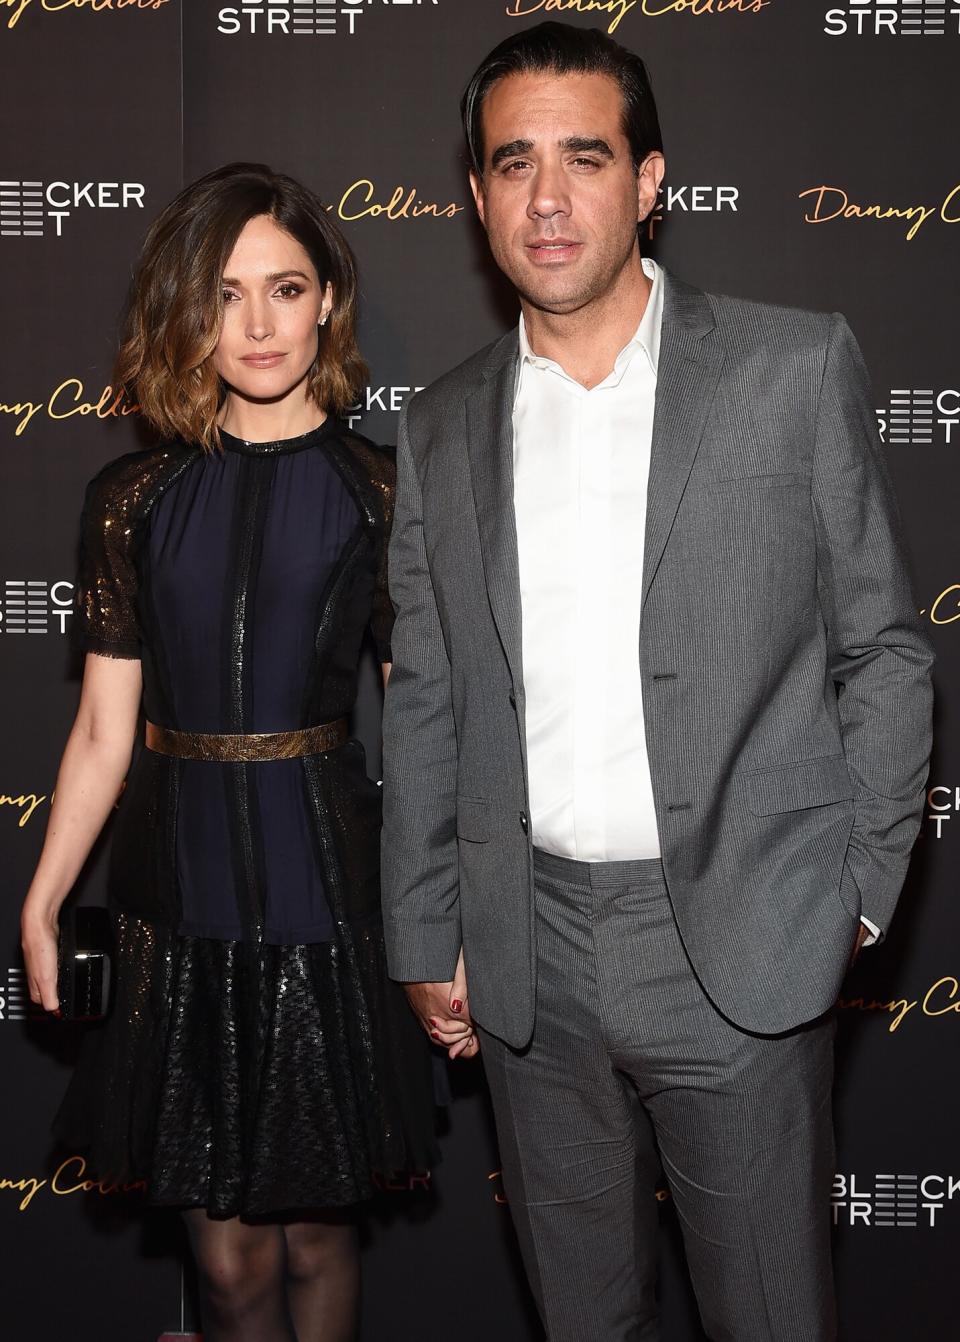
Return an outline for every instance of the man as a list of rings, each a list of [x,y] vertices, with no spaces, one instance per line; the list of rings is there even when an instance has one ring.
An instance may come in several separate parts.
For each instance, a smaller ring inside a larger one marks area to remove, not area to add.
[[[827,1222],[831,1169],[832,1007],[852,954],[888,927],[916,832],[929,751],[931,658],[907,587],[863,363],[844,319],[705,295],[640,257],[637,226],[654,206],[664,167],[657,116],[643,63],[604,35],[548,22],[502,43],[480,67],[463,99],[474,194],[494,257],[520,295],[521,326],[416,397],[401,428],[390,580],[397,614],[385,724],[384,898],[390,967],[426,1028],[455,1053],[471,1053],[476,1021],[497,1121],[507,1194],[546,1331],[553,1342],[656,1338],[654,1185],[661,1160],[678,1212],[705,1331],[713,1340],[811,1342],[836,1338]]]

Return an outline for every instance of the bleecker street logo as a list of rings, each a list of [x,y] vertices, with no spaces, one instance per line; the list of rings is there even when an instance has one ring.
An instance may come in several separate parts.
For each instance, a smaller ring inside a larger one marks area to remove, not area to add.
[[[0,635],[25,635],[66,634],[69,621],[73,614],[74,586],[69,580],[23,579],[8,579],[4,581],[0,595]]]
[[[80,9],[96,15],[123,10],[155,11],[165,8],[172,0],[0,0],[0,24],[6,19],[7,29],[14,29],[23,15],[31,10],[54,14]]]
[[[219,8],[217,31],[224,35],[253,34],[319,37],[343,34],[354,37],[363,30],[360,22],[374,9],[381,10],[385,7],[437,7],[441,0],[238,0],[233,4]]]
[[[891,446],[951,446],[960,442],[960,389],[923,389],[901,388],[891,390],[888,405],[876,409],[881,440]]]
[[[944,1210],[960,1193],[960,1178],[954,1175],[902,1173],[877,1173],[871,1183],[863,1177],[852,1174],[835,1173],[832,1194],[833,1225],[848,1225],[854,1227],[915,1229],[940,1227]]]
[[[38,182],[3,180],[0,184],[0,236],[42,236],[44,229],[45,207],[43,184]]]
[[[929,788],[927,792],[927,803],[930,813],[926,816],[929,832],[934,832],[937,839],[942,839],[944,834],[944,825],[960,815],[960,787],[951,787],[940,784]]]
[[[91,209],[100,210],[113,209],[144,208],[145,187],[142,183],[126,182],[77,182],[55,181],[45,184],[39,181],[0,179],[0,237],[42,237],[47,229],[56,237],[62,236],[64,222],[79,210]]]
[[[0,982],[0,1021],[16,1022],[27,1020],[31,1005],[25,983],[24,969],[12,967],[8,969],[6,983]]]
[[[349,408],[344,417],[350,428],[355,428],[363,419],[366,414],[376,411],[387,413],[399,413],[412,395],[423,390],[423,386],[369,386],[364,389],[361,401]]]
[[[523,18],[537,13],[546,14],[581,15],[607,19],[607,33],[613,34],[625,18],[632,15],[640,15],[651,18],[679,14],[695,17],[728,14],[756,14],[771,7],[775,0],[509,0],[505,13],[510,17]]]
[[[824,18],[824,32],[831,36],[843,36],[849,34],[857,36],[921,36],[940,37],[947,34],[960,35],[960,0],[847,0],[843,4],[828,8]]]
[[[646,222],[646,234],[650,241],[654,238],[657,226],[671,213],[702,213],[739,212],[740,188],[733,186],[692,185],[673,186],[666,185],[659,188],[657,203]]]

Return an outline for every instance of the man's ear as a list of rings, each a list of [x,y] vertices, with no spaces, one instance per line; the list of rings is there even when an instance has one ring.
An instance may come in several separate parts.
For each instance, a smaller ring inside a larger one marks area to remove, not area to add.
[[[484,193],[482,180],[475,170],[471,168],[469,176],[470,186],[479,218],[481,223],[485,225],[484,208]]]
[[[644,160],[637,175],[638,207],[638,222],[644,221],[656,206],[658,193],[665,171],[665,160],[663,154],[658,151],[651,151]]]

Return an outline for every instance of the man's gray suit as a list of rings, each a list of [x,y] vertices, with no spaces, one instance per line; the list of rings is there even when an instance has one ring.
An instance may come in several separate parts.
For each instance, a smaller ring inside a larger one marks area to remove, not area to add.
[[[903,570],[893,501],[879,447],[865,368],[844,319],[713,296],[666,276],[645,538],[642,617],[637,633],[647,739],[665,886],[684,954],[710,1004],[734,1029],[768,1036],[790,1031],[829,1012],[845,974],[861,913],[885,931],[898,897],[918,824],[930,742],[930,658]],[[403,981],[449,981],[463,944],[472,1014],[487,1034],[522,1053],[534,1030],[538,986],[537,921],[526,781],[520,590],[513,498],[512,411],[519,345],[513,331],[414,398],[401,427],[390,581],[397,614],[385,715],[383,881],[389,972]]]

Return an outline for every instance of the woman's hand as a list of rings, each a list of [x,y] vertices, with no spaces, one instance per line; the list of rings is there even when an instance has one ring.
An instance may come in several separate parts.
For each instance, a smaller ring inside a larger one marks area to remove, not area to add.
[[[472,1058],[479,1052],[479,1040],[469,1010],[467,984],[463,951],[461,947],[456,972],[450,989],[450,1011],[469,1027],[468,1031],[448,1047],[448,1055],[451,1060],[461,1057]]]
[[[120,793],[133,748],[141,693],[141,662],[87,654],[79,709],[60,764],[43,850],[21,913],[21,937],[31,1000],[48,1011],[58,1010],[57,983],[58,913]]]
[[[58,930],[54,919],[40,909],[35,910],[29,899],[24,905],[21,916],[21,939],[30,999],[34,1003],[42,1006],[45,1011],[60,1014],[57,988]]]
[[[449,1058],[454,1059],[461,1056],[472,1057],[480,1050],[469,1011],[463,953],[461,948],[454,979],[448,983],[430,982],[417,983],[409,982],[403,985],[410,1005],[426,1032],[434,1042],[447,1048]]]

